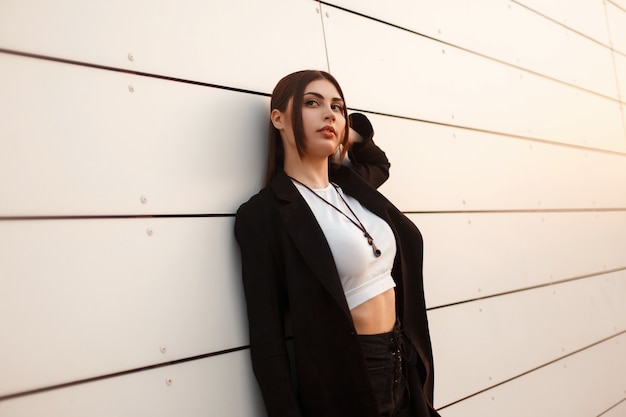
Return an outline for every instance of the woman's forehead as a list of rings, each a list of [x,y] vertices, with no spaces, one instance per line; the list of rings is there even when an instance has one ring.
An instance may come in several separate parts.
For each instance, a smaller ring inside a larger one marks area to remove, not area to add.
[[[312,81],[306,86],[304,90],[304,94],[308,94],[315,93],[324,97],[325,98],[337,99],[341,100],[342,98],[334,84],[328,80],[324,79],[317,79]]]

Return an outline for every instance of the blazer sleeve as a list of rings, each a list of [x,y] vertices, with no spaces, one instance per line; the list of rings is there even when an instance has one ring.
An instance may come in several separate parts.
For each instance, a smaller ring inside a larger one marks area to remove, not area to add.
[[[243,286],[246,300],[249,325],[250,347],[253,371],[258,382],[265,405],[268,417],[302,417],[299,407],[292,379],[285,339],[285,324],[286,296],[281,281],[267,233],[263,232],[263,223],[258,212],[251,207],[245,208],[245,204],[237,212],[235,224],[235,234],[241,253]]]
[[[373,141],[374,131],[369,119],[364,115],[360,113],[353,113],[349,115],[350,122],[350,126],[363,137],[363,141],[353,143],[349,149],[348,154],[351,164],[351,168],[369,184],[376,189],[385,182],[389,177],[390,163],[384,151],[377,146]]]

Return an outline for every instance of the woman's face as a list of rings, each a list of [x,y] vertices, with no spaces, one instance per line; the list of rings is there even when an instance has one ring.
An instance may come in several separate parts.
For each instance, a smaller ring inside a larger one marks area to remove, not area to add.
[[[302,109],[302,118],[304,134],[305,158],[326,158],[335,152],[342,140],[347,121],[343,115],[344,103],[334,85],[326,79],[318,79],[311,82],[306,86],[301,103],[294,103],[294,105],[300,105]],[[287,111],[283,115],[284,127],[281,131],[286,147],[295,150],[295,142],[292,123],[291,105],[288,105]]]

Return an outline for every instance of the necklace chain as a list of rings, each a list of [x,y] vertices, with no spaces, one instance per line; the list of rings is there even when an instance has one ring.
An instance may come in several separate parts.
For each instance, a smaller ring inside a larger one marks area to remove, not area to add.
[[[311,188],[305,184],[298,180],[294,178],[289,176],[290,179],[306,188],[314,195],[341,214],[347,219],[354,225],[363,232],[364,236],[367,240],[368,243],[372,248],[375,257],[379,257],[382,253],[377,247],[374,242],[373,238],[367,231],[365,227],[344,198],[339,191],[337,185],[331,182],[331,184],[339,197],[343,202],[353,216],[356,220],[356,222],[342,210],[321,196]]]

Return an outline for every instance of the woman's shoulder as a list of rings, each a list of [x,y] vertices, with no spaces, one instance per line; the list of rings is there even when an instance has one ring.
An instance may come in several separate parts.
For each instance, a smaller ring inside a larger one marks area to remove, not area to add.
[[[235,232],[239,239],[245,239],[251,236],[271,236],[281,223],[281,203],[272,187],[268,186],[262,189],[256,194],[252,196],[238,208],[235,217]]]
[[[298,198],[299,194],[289,177],[283,172],[279,171],[274,176],[267,185],[262,188],[259,192],[251,197],[239,207],[238,212],[247,213],[252,211],[257,212],[261,211],[267,213],[276,211],[283,203],[292,201]]]
[[[267,186],[262,189],[256,194],[252,196],[245,202],[240,205],[237,211],[236,216],[247,215],[253,213],[261,213],[265,211],[274,205],[273,201],[274,199],[272,195],[271,190]]]

